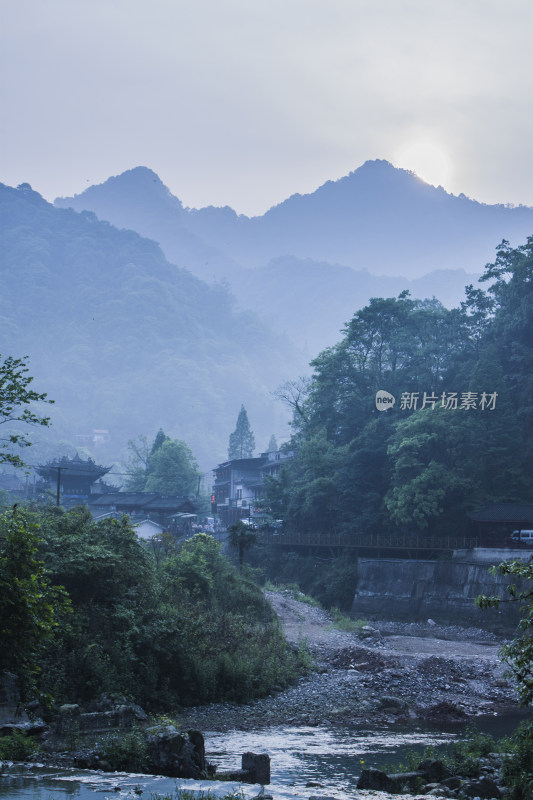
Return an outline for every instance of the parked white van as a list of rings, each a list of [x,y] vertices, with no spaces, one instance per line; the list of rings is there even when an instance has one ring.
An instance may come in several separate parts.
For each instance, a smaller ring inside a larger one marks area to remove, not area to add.
[[[512,532],[510,539],[516,542],[520,542],[533,545],[533,530],[516,530]]]

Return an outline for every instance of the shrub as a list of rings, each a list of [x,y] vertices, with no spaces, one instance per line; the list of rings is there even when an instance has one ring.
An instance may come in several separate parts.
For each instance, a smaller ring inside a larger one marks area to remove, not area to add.
[[[148,768],[149,764],[148,752],[146,740],[146,734],[142,730],[136,728],[125,734],[113,734],[109,735],[103,740],[100,752],[102,757],[106,759],[111,765],[114,770],[125,771],[143,772]]]
[[[510,800],[529,800],[533,795],[533,722],[529,721],[519,725],[511,737],[501,742],[505,753],[502,772],[503,781],[510,790],[509,796]]]
[[[37,744],[34,739],[28,737],[23,733],[19,731],[15,731],[10,735],[0,737],[0,761],[4,760],[11,761],[20,761],[24,760],[36,752],[38,748]]]

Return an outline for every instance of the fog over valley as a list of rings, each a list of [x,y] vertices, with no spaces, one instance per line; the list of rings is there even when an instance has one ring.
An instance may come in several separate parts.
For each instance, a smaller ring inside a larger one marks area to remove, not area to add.
[[[265,449],[272,432],[281,442],[289,438],[288,411],[272,394],[282,382],[310,373],[309,361],[339,340],[341,329],[370,298],[395,296],[407,289],[415,299],[436,297],[448,308],[458,305],[502,238],[518,243],[533,226],[533,209],[488,206],[425,184],[414,174],[383,161],[368,162],[341,180],[327,183],[311,195],[294,195],[260,217],[247,218],[227,208],[186,209],[154,172],[144,166],[135,168],[71,198],[57,198],[54,208],[27,184],[1,190],[2,283],[2,338],[4,351],[20,356],[29,354],[32,373],[54,401],[51,438],[91,447],[92,430],[108,431],[98,444],[98,457],[117,462],[129,438],[154,435],[159,427],[188,443],[205,471],[225,457],[228,436],[241,403],[247,407],[259,450]]]

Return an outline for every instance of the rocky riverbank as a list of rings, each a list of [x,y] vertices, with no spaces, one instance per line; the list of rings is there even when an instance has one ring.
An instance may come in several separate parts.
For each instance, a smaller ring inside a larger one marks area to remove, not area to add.
[[[438,625],[433,622],[415,623],[380,622],[365,626],[356,634],[335,629],[333,617],[323,610],[296,599],[287,591],[265,593],[277,612],[288,640],[295,646],[304,640],[312,654],[315,670],[296,685],[246,705],[220,704],[184,709],[180,716],[182,726],[217,731],[228,729],[250,730],[272,725],[319,725],[357,723],[390,724],[416,718],[443,723],[465,720],[518,710],[518,701],[513,686],[505,676],[505,666],[497,654],[505,639],[480,629]]]
[[[474,720],[482,715],[495,715],[519,710],[517,698],[498,654],[505,639],[479,629],[437,625],[430,620],[425,623],[383,622],[359,625],[356,633],[339,630],[332,615],[285,592],[268,592],[267,597],[276,609],[288,641],[295,647],[305,640],[313,660],[313,670],[295,685],[245,705],[224,703],[183,709],[176,717],[175,729],[162,732],[173,744],[169,751],[175,761],[175,740],[182,744],[179,732],[189,732],[184,741],[189,742],[191,732],[259,731],[269,727],[332,726],[400,729],[409,719],[441,724]],[[135,771],[145,771],[143,749],[146,744],[150,764],[156,762],[149,737],[144,744],[132,734],[126,744],[127,729],[118,734],[111,750],[105,736],[98,746],[72,741],[73,747],[61,747],[52,739],[42,743],[39,759],[49,764],[111,771],[118,768],[125,746],[140,759]],[[130,713],[138,720],[143,710],[123,704],[118,709],[101,704],[84,710],[84,723],[112,715]],[[461,797],[466,780],[457,788],[424,778],[424,784],[414,776],[418,789],[438,796]],[[399,792],[398,783],[388,784],[380,790]],[[156,767],[166,774],[176,774],[180,770],[167,767]],[[484,777],[489,778],[496,765],[491,762]],[[162,734],[158,734],[157,749],[159,754]],[[143,729],[149,721],[140,720]]]

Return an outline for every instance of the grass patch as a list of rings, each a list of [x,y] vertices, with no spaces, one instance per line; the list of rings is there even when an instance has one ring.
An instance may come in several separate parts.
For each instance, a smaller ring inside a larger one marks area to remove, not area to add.
[[[149,766],[149,758],[145,731],[134,727],[131,731],[124,733],[118,732],[107,735],[103,740],[100,749],[102,757],[109,761],[114,770],[122,771],[145,772]]]
[[[452,775],[459,775],[466,778],[478,778],[481,773],[481,766],[480,761],[491,753],[500,752],[500,743],[495,741],[492,736],[479,732],[475,727],[468,727],[465,733],[465,738],[436,748],[433,744],[427,747],[421,752],[414,750],[407,750],[405,762],[388,764],[383,767],[384,771],[390,773],[398,773],[416,771],[421,761],[438,759],[442,761],[447,771]]]
[[[301,591],[297,583],[276,584],[269,580],[267,580],[264,585],[264,589],[268,591],[283,593],[284,592],[289,592],[292,598],[297,601],[318,608],[323,608],[322,604],[315,598]]]
[[[330,612],[333,618],[333,623],[328,627],[351,633],[359,633],[364,626],[367,625],[367,621],[360,619],[354,619],[341,612],[338,608],[334,607]]]

